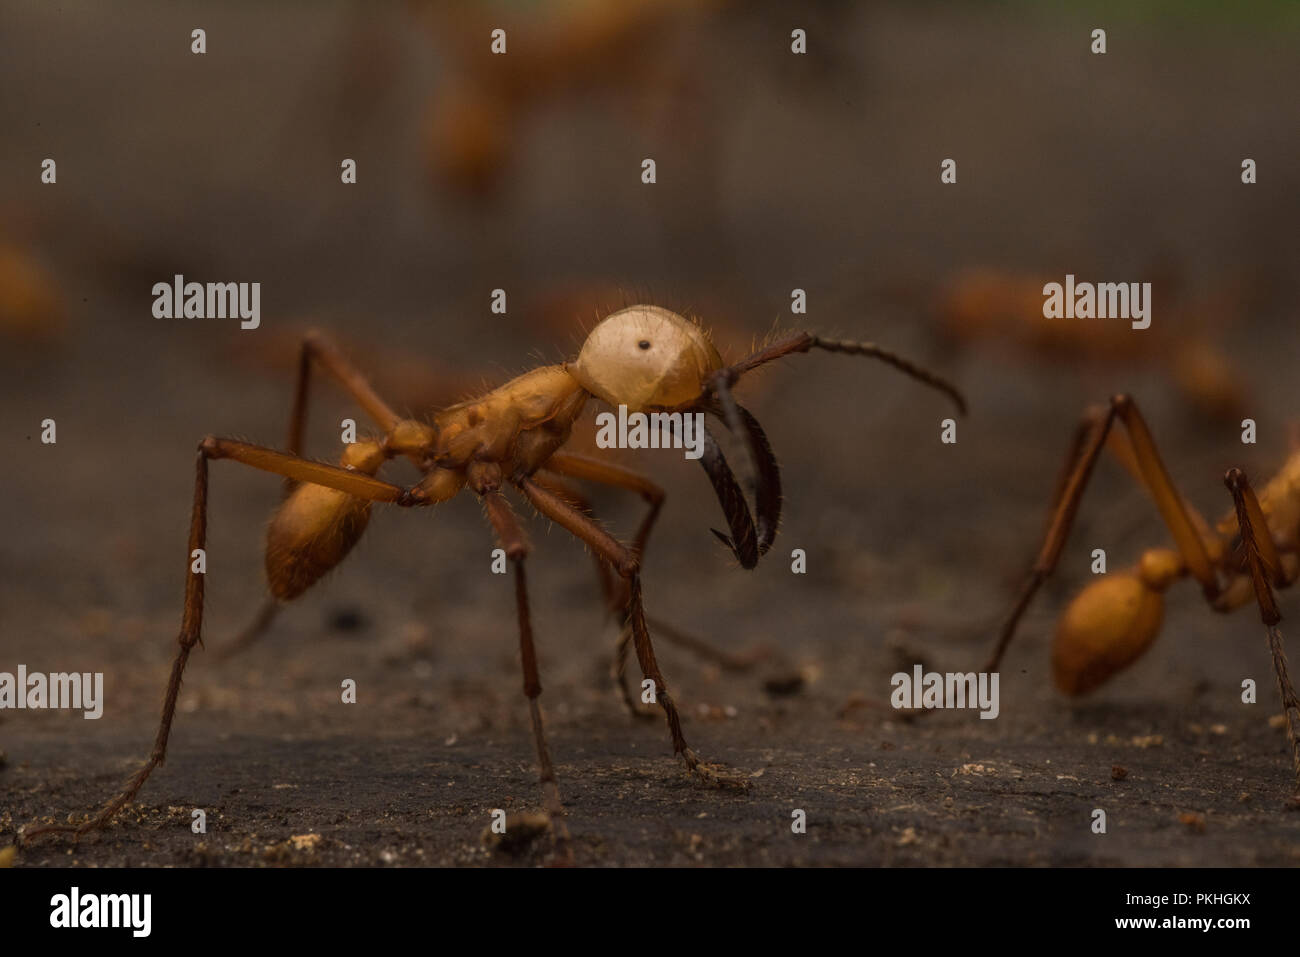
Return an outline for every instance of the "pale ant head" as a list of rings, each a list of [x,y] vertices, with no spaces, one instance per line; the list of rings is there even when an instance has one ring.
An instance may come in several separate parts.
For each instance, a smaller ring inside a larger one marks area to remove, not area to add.
[[[700,325],[662,307],[637,304],[614,313],[595,326],[585,341],[576,361],[566,365],[569,371],[589,393],[614,406],[625,405],[629,411],[680,406],[698,397],[704,392],[708,378],[723,366],[721,357]]]

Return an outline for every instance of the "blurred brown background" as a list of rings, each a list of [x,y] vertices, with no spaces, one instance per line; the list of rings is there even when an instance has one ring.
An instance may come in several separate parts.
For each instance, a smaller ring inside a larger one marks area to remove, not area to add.
[[[603,676],[614,633],[602,622],[588,559],[568,537],[535,521],[531,584],[553,748],[582,863],[1295,864],[1297,819],[1279,810],[1290,776],[1263,635],[1252,611],[1216,618],[1188,585],[1174,589],[1164,635],[1146,658],[1091,699],[1072,705],[1049,687],[1050,627],[1101,546],[1115,569],[1166,537],[1145,497],[1111,464],[1100,468],[1057,578],[1036,604],[1003,672],[1001,719],[936,714],[909,726],[853,702],[887,700],[889,675],[919,659],[947,671],[977,667],[1036,547],[1054,477],[1083,406],[1122,389],[1137,394],[1184,494],[1215,516],[1230,504],[1220,479],[1231,464],[1264,479],[1289,454],[1295,421],[1297,156],[1298,23],[1289,4],[962,4],[586,3],[558,4],[8,4],[0,28],[0,456],[0,669],[105,671],[107,709],[98,723],[62,712],[0,714],[0,844],[28,820],[96,807],[147,751],[179,620],[194,444],[208,432],[283,442],[298,335],[311,324],[333,333],[395,404],[417,411],[575,352],[587,327],[608,310],[646,300],[700,316],[732,359],[779,323],[888,344],[960,382],[972,404],[954,447],[938,443],[943,400],[879,365],[821,354],[771,368],[743,391],[783,463],[788,505],[774,552],[755,572],[741,572],[706,530],[722,521],[700,469],[672,454],[622,453],[666,485],[670,498],[646,559],[650,610],[733,649],[767,641],[816,679],[791,698],[764,694],[760,675],[720,676],[679,651],[660,649],[666,672],[691,714],[687,736],[704,756],[762,774],[747,797],[698,791],[676,769],[664,730],[625,720]],[[492,863],[477,841],[489,809],[537,803],[508,580],[488,574],[489,529],[468,497],[423,514],[380,513],[353,558],[285,614],[260,646],[228,664],[192,658],[168,761],[140,794],[144,817],[74,850],[42,844],[19,857],[26,863]],[[278,498],[278,480],[222,462],[213,467],[206,632],[211,647],[241,627],[262,595],[261,527]],[[1006,286],[1064,278],[1154,282],[1153,329],[1116,336],[1115,322],[1082,321],[1060,342],[1010,315],[981,330],[971,275]],[[155,320],[150,287],[177,272],[189,280],[261,282],[262,328],[242,332],[234,320]],[[333,460],[347,402],[318,386],[310,418],[311,451]],[[594,492],[598,514],[630,536],[642,507],[624,495]],[[308,831],[323,834],[315,852],[265,851]],[[210,810],[201,848],[187,827],[189,806]],[[360,704],[337,705],[341,678],[358,679]],[[789,834],[790,808],[809,809],[809,835]],[[1259,681],[1260,705],[1238,703],[1241,677]],[[1088,812],[1109,811],[1111,835],[1090,834]],[[1239,443],[1243,415],[1259,422],[1259,445]],[[789,315],[793,288],[808,290],[808,316]],[[808,576],[790,575],[788,553],[807,550]],[[509,53],[491,57],[489,31],[506,29]],[[808,55],[790,54],[792,28],[808,30]],[[957,159],[958,184],[940,185],[939,163]],[[1092,28],[1108,30],[1108,53],[1089,53]],[[358,184],[339,183],[342,159],[358,161]],[[38,442],[45,417],[57,420],[58,445]],[[1207,815],[1204,834],[1178,823],[1184,812]],[[488,310],[496,287],[509,294],[507,316]],[[57,160],[57,185],[40,183],[43,158]],[[1258,184],[1240,183],[1244,157],[1258,162]],[[643,158],[656,159],[658,183],[641,183]],[[207,54],[189,52],[194,28],[206,30]]]

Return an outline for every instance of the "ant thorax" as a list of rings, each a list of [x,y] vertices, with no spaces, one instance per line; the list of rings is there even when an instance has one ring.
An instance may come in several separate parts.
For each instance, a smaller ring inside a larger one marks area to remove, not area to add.
[[[568,439],[574,422],[583,409],[587,396],[579,382],[559,365],[538,368],[513,379],[483,396],[444,410],[434,418],[438,434],[437,460],[444,468],[461,468],[473,460],[499,462],[508,475],[518,471],[528,475]]]

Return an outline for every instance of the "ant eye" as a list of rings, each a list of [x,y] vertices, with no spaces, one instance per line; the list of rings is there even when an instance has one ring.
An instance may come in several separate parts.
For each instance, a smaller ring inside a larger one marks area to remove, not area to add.
[[[651,343],[647,340],[642,340],[638,343],[640,350],[647,350],[651,348]]]

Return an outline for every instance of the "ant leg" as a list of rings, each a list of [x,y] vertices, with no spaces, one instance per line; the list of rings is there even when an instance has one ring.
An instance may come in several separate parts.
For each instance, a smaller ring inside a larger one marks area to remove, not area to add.
[[[657,715],[657,711],[652,707],[644,705],[637,701],[628,681],[627,672],[628,653],[633,644],[633,628],[630,619],[624,621],[616,646],[614,656],[611,662],[610,675],[619,693],[619,698],[628,714],[638,719],[653,720]]]
[[[258,469],[306,483],[318,485],[344,492],[367,501],[387,503],[407,507],[431,504],[429,494],[419,483],[405,488],[376,478],[359,470],[330,465],[245,442],[209,436],[200,443],[200,452],[210,459],[230,459]]]
[[[523,477],[516,480],[517,485],[536,509],[602,555],[627,581],[629,592],[628,615],[638,660],[644,677],[652,682],[656,700],[665,714],[675,754],[681,754],[688,769],[712,786],[748,787],[748,781],[742,778],[720,773],[701,762],[687,743],[682,733],[680,715],[657,663],[643,608],[638,559],[634,552],[616,540],[596,522],[529,478]]]
[[[1001,630],[995,650],[984,667],[985,671],[996,671],[1023,615],[1038,589],[1055,568],[1078,511],[1083,493],[1116,419],[1126,428],[1128,445],[1118,445],[1116,454],[1123,462],[1136,465],[1138,476],[1151,495],[1189,572],[1200,582],[1207,598],[1216,597],[1220,590],[1218,579],[1200,531],[1206,523],[1183,501],[1159,456],[1154,440],[1134,400],[1129,395],[1116,395],[1104,416],[1088,414],[1071,450],[1074,463],[1063,483],[1058,483],[1059,495],[1040,552],[1020,593]]]
[[[299,358],[295,391],[288,436],[288,448],[291,453],[301,456],[313,359],[321,366],[336,382],[375,422],[387,434],[401,419],[378,395],[368,381],[324,334],[312,329],[304,337]]]
[[[619,694],[619,699],[630,716],[643,719],[654,719],[658,713],[655,709],[643,706],[636,702],[627,681],[626,670],[626,658],[631,639],[631,631],[626,619],[626,590],[619,592],[612,580],[609,565],[599,554],[593,551],[592,555],[595,562],[598,578],[607,616],[620,611],[624,612],[624,620],[610,668],[610,676]],[[589,501],[566,483],[538,474],[532,479],[537,485],[557,496],[573,507],[588,514],[593,513]]]
[[[183,619],[178,640],[180,647],[173,665],[165,695],[162,716],[151,754],[142,767],[130,778],[122,791],[105,805],[96,816],[79,825],[50,825],[27,830],[23,837],[24,843],[44,833],[69,832],[77,835],[103,827],[136,795],[154,768],[165,760],[165,752],[185,666],[192,648],[200,639],[205,575],[188,571],[186,581]],[[205,548],[206,534],[208,478],[208,454],[200,447],[196,464],[196,476],[187,562],[196,550]]]
[[[539,779],[547,812],[552,822],[558,851],[562,859],[570,858],[569,833],[563,819],[564,811],[548,746],[539,701],[541,686],[530,616],[525,574],[525,559],[529,549],[513,510],[500,491],[485,491],[482,498],[488,517],[500,543],[514,567],[524,693],[528,700],[532,730],[539,764]]]
[[[282,606],[281,602],[273,596],[268,596],[254,617],[236,637],[214,649],[213,660],[219,662],[224,661],[238,654],[250,646],[263,635],[277,616]]]
[[[590,514],[592,510],[590,501],[576,489],[569,484],[553,478],[537,475],[533,479],[539,485],[564,500],[573,507]],[[608,614],[612,614],[621,608],[625,602],[617,595],[608,565],[601,556],[593,552],[592,554],[602,597]]]
[[[638,530],[632,546],[638,556],[644,555],[647,540],[666,499],[666,494],[663,488],[646,476],[633,470],[611,463],[602,462],[572,453],[557,452],[544,464],[543,470],[572,478],[589,481],[608,486],[620,488],[639,494],[648,504],[648,510]]]
[[[569,453],[557,453],[548,460],[541,470],[639,493],[650,505],[631,547],[639,558],[644,556],[647,540],[666,498],[663,488],[648,477],[631,469]],[[738,655],[715,648],[701,639],[686,634],[651,616],[646,618],[671,643],[684,647],[727,670],[744,671],[770,653],[765,648]],[[584,511],[592,512],[587,500],[567,487],[558,490],[552,483],[549,489],[567,495]],[[546,488],[548,483],[535,475],[533,481]],[[616,607],[625,607],[625,596]]]
[[[186,563],[189,570],[194,550],[206,548],[209,459],[229,458],[269,472],[338,489],[365,499],[407,506],[426,504],[425,492],[417,488],[404,489],[359,472],[308,461],[253,445],[209,436],[200,443],[196,461],[196,476]],[[135,797],[155,767],[163,763],[186,663],[195,644],[201,643],[205,574],[187,570],[183,618],[178,640],[180,647],[174,662],[164,697],[163,710],[153,748],[145,763],[128,781],[121,792],[107,803],[95,816],[78,825],[47,825],[24,831],[23,842],[45,833],[71,833],[78,836],[91,830],[103,828]]]
[[[1262,620],[1266,627],[1269,649],[1286,719],[1287,733],[1293,760],[1295,791],[1291,801],[1300,803],[1300,702],[1290,677],[1281,633],[1277,626],[1281,619],[1270,580],[1281,581],[1281,566],[1261,508],[1244,472],[1234,468],[1225,475],[1225,484],[1233,495],[1242,541],[1249,565]]]
[[[647,539],[666,498],[664,490],[650,478],[628,468],[569,453],[556,453],[543,467],[542,471],[636,492],[648,502],[650,507],[639,528],[632,547],[639,558],[644,556]],[[626,657],[632,642],[626,614],[627,592],[625,587],[615,597],[609,575],[609,565],[595,553],[604,596],[611,612],[617,610],[625,612],[622,627],[610,673],[620,692],[620,699],[630,713],[637,717],[652,718],[656,711],[640,706],[628,688],[626,676]],[[770,649],[762,647],[740,654],[727,652],[647,614],[647,623],[670,643],[684,648],[725,670],[739,672],[748,671],[757,663],[770,655]],[[589,500],[570,487],[535,475],[532,480],[547,490],[566,498],[583,511],[592,514]]]
[[[1058,517],[1074,478],[1081,468],[1090,470],[1105,443],[1110,420],[1106,412],[1091,407],[1081,419],[1072,439],[1071,445],[1057,478],[1048,512],[1044,543],[1030,575],[1023,585],[1000,633],[998,644],[983,669],[988,672],[996,671],[1022,617],[1038,588],[1055,567],[1056,560],[1063,542],[1049,549],[1054,534],[1060,535]]]
[[[368,381],[342,353],[327,336],[315,330],[305,333],[300,350],[286,448],[294,456],[302,456],[313,362],[321,365],[344,391],[365,410],[386,433],[400,418],[378,395]],[[278,615],[282,603],[273,596],[268,596],[250,623],[234,639],[214,650],[214,660],[222,661],[234,656],[251,645],[263,634]],[[283,494],[286,498],[298,484],[294,479],[285,479]]]
[[[644,620],[663,638],[670,644],[689,649],[703,659],[712,661],[725,670],[741,672],[750,670],[754,664],[770,656],[771,648],[760,646],[740,656],[717,649],[696,637],[678,630],[661,620],[647,614]],[[630,618],[626,618],[617,643],[611,670],[611,676],[619,691],[620,699],[629,713],[637,718],[653,718],[656,712],[637,703],[628,683],[626,669],[628,652],[633,645],[634,630]]]

